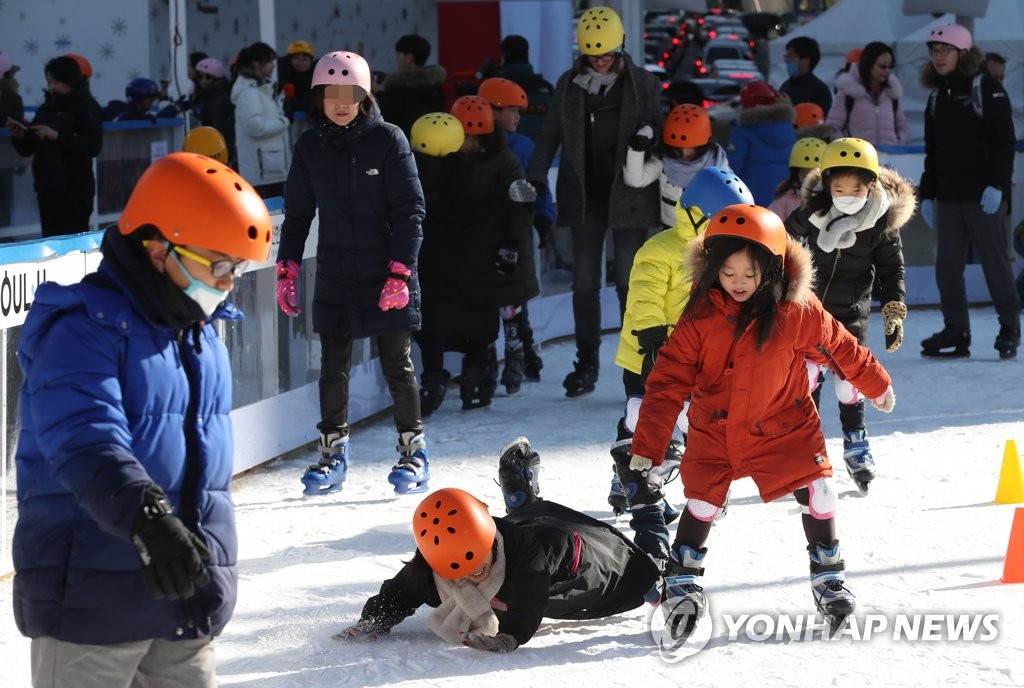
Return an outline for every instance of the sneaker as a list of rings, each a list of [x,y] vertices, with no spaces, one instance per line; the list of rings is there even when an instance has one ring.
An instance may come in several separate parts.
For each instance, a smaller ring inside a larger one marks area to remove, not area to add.
[[[807,547],[810,560],[810,579],[815,607],[831,624],[834,629],[842,625],[843,620],[854,611],[856,606],[855,597],[846,585],[844,572],[846,563],[840,557],[839,540],[834,540],[828,546],[818,543]]]
[[[540,459],[538,454],[534,451],[526,437],[520,435],[501,449],[499,461],[499,484],[501,488],[507,512],[511,512],[539,500],[539,483]]]
[[[698,583],[699,577],[703,575],[704,569],[700,566],[707,551],[705,547],[699,550],[686,546],[673,550],[671,559],[665,565],[661,600],[661,609],[665,619],[665,628],[674,642],[684,640],[691,635],[700,619],[706,613],[707,601],[703,589]]]
[[[866,435],[866,431],[862,429],[843,433],[844,437],[844,459],[850,476],[863,494],[867,494],[870,482],[876,477],[875,464]]]
[[[399,443],[396,448],[399,453],[399,460],[392,468],[388,477],[388,482],[393,486],[395,493],[400,495],[421,493],[427,490],[429,478],[429,463],[424,434],[410,431],[400,433]]]

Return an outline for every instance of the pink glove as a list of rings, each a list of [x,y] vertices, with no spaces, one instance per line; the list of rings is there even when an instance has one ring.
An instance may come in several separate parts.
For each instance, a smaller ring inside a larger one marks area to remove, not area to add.
[[[301,313],[298,304],[296,280],[299,274],[299,264],[292,260],[278,262],[276,268],[277,281],[276,288],[277,299],[279,307],[286,315],[294,317]]]
[[[411,275],[411,270],[401,262],[391,260],[388,265],[390,275],[386,280],[380,296],[379,305],[380,310],[385,311],[392,309],[402,309],[408,305],[409,299],[408,281]]]

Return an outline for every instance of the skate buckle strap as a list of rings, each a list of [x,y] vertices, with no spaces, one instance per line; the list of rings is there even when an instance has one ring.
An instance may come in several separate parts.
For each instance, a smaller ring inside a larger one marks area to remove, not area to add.
[[[829,572],[841,572],[845,571],[845,562],[842,560],[834,564],[822,564],[815,562],[811,563],[812,572],[815,577],[821,574]]]

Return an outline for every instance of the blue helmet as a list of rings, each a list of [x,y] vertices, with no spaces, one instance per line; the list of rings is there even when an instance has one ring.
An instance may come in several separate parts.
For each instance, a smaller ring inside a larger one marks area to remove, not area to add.
[[[699,171],[692,179],[682,195],[679,203],[684,209],[693,206],[698,206],[705,217],[709,218],[727,206],[737,204],[754,204],[754,200],[747,186],[734,172],[719,167],[711,166]]]
[[[159,92],[159,88],[156,82],[147,78],[135,78],[126,87],[125,92],[127,101],[131,104],[136,104],[146,99],[156,97]]]

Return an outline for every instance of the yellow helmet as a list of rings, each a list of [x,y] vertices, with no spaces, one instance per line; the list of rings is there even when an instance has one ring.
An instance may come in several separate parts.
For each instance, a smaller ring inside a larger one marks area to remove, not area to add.
[[[309,42],[302,40],[295,40],[287,47],[286,54],[289,56],[295,54],[305,54],[311,57],[315,57],[315,52],[313,47]]]
[[[624,43],[624,26],[618,14],[609,7],[599,6],[588,9],[580,18],[577,27],[577,42],[581,54],[595,56],[610,53],[619,49]]]
[[[821,156],[820,168],[822,172],[832,168],[841,167],[849,167],[865,169],[870,172],[877,178],[879,170],[878,156],[874,146],[867,141],[859,138],[839,138],[828,144]]]
[[[812,137],[805,137],[796,141],[791,150],[789,161],[789,166],[793,168],[810,169],[817,169],[821,163],[822,155],[825,150],[827,145],[825,141],[821,139]]]
[[[426,114],[418,118],[411,127],[411,143],[413,149],[434,157],[442,157],[458,151],[462,146],[465,139],[465,133],[461,121],[453,115],[441,112]]]
[[[216,129],[209,126],[200,126],[191,130],[184,140],[182,151],[200,154],[214,159],[227,165],[228,159],[228,150],[226,142],[222,134]]]

